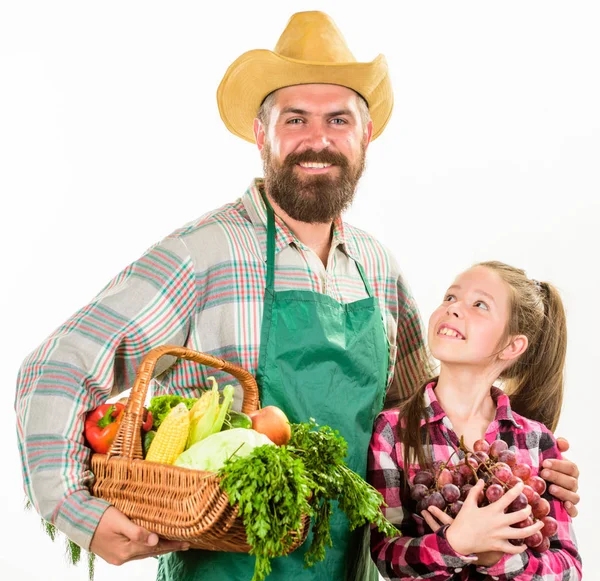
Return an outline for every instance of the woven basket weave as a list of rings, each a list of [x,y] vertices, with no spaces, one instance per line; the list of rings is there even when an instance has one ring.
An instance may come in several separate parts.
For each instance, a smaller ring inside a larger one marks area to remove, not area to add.
[[[92,494],[109,502],[134,522],[166,539],[190,542],[190,547],[208,550],[246,553],[250,551],[242,519],[238,515],[238,505],[231,506],[227,494],[219,487],[220,481],[215,473],[188,469],[143,460],[141,433],[143,409],[149,383],[158,359],[165,355],[186,359],[230,373],[239,381],[244,393],[242,411],[248,413],[259,408],[258,389],[254,377],[246,370],[216,357],[181,347],[165,345],[151,350],[142,361],[122,418],[118,433],[107,454],[93,454],[91,464],[95,479],[91,489]],[[306,540],[310,518],[306,515],[303,520],[303,530],[292,546],[293,551]]]

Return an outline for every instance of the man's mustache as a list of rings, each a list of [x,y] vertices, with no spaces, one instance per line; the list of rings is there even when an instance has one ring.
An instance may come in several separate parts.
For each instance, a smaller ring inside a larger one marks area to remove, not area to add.
[[[298,153],[291,153],[286,157],[283,165],[287,167],[291,167],[297,164],[305,162],[322,163],[326,163],[342,167],[343,168],[348,167],[349,163],[346,157],[340,153],[325,149],[320,151],[308,150]]]

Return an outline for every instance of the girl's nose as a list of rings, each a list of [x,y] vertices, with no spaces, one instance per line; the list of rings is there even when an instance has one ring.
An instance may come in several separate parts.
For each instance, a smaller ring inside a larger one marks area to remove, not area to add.
[[[447,313],[448,315],[452,315],[458,318],[462,318],[462,312],[458,302],[456,301],[454,302],[449,304],[447,308]]]

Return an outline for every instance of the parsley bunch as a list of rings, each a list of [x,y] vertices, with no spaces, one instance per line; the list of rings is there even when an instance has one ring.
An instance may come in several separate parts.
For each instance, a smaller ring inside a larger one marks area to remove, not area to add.
[[[243,517],[248,543],[252,548],[250,553],[256,556],[255,572],[252,581],[262,581],[271,571],[270,558],[289,553],[296,537],[302,534],[302,515],[313,513],[308,501],[312,486],[301,461],[294,456],[285,446],[281,447],[265,445],[254,449],[250,455],[227,460],[221,472],[224,476],[220,485],[228,494],[231,504],[239,503],[239,514]]]
[[[399,536],[400,532],[384,518],[380,508],[384,503],[382,495],[346,466],[347,443],[339,433],[328,426],[319,426],[312,418],[309,423],[292,424],[292,437],[287,446],[261,446],[245,457],[228,460],[220,473],[222,477],[221,486],[229,496],[231,504],[237,503],[246,529],[248,541],[256,558],[255,572],[252,581],[263,581],[271,571],[270,558],[288,554],[294,541],[302,532],[302,514],[309,514],[313,520],[311,545],[305,555],[305,566],[310,567],[325,558],[326,547],[331,547],[330,520],[333,510],[331,502],[335,501],[348,518],[351,530],[370,522],[388,536]]]

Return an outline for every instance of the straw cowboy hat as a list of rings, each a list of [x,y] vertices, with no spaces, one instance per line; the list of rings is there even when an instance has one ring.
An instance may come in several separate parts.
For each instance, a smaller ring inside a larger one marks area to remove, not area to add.
[[[348,48],[340,31],[329,16],[320,11],[298,12],[291,17],[274,50],[252,50],[241,55],[227,70],[218,88],[217,98],[220,115],[227,128],[234,134],[250,142],[254,142],[253,121],[264,98],[275,90],[292,85],[320,83],[341,85],[353,89],[367,101],[373,124],[373,139],[380,135],[389,120],[393,105],[393,96],[386,58],[381,54],[369,63],[358,63]]]

